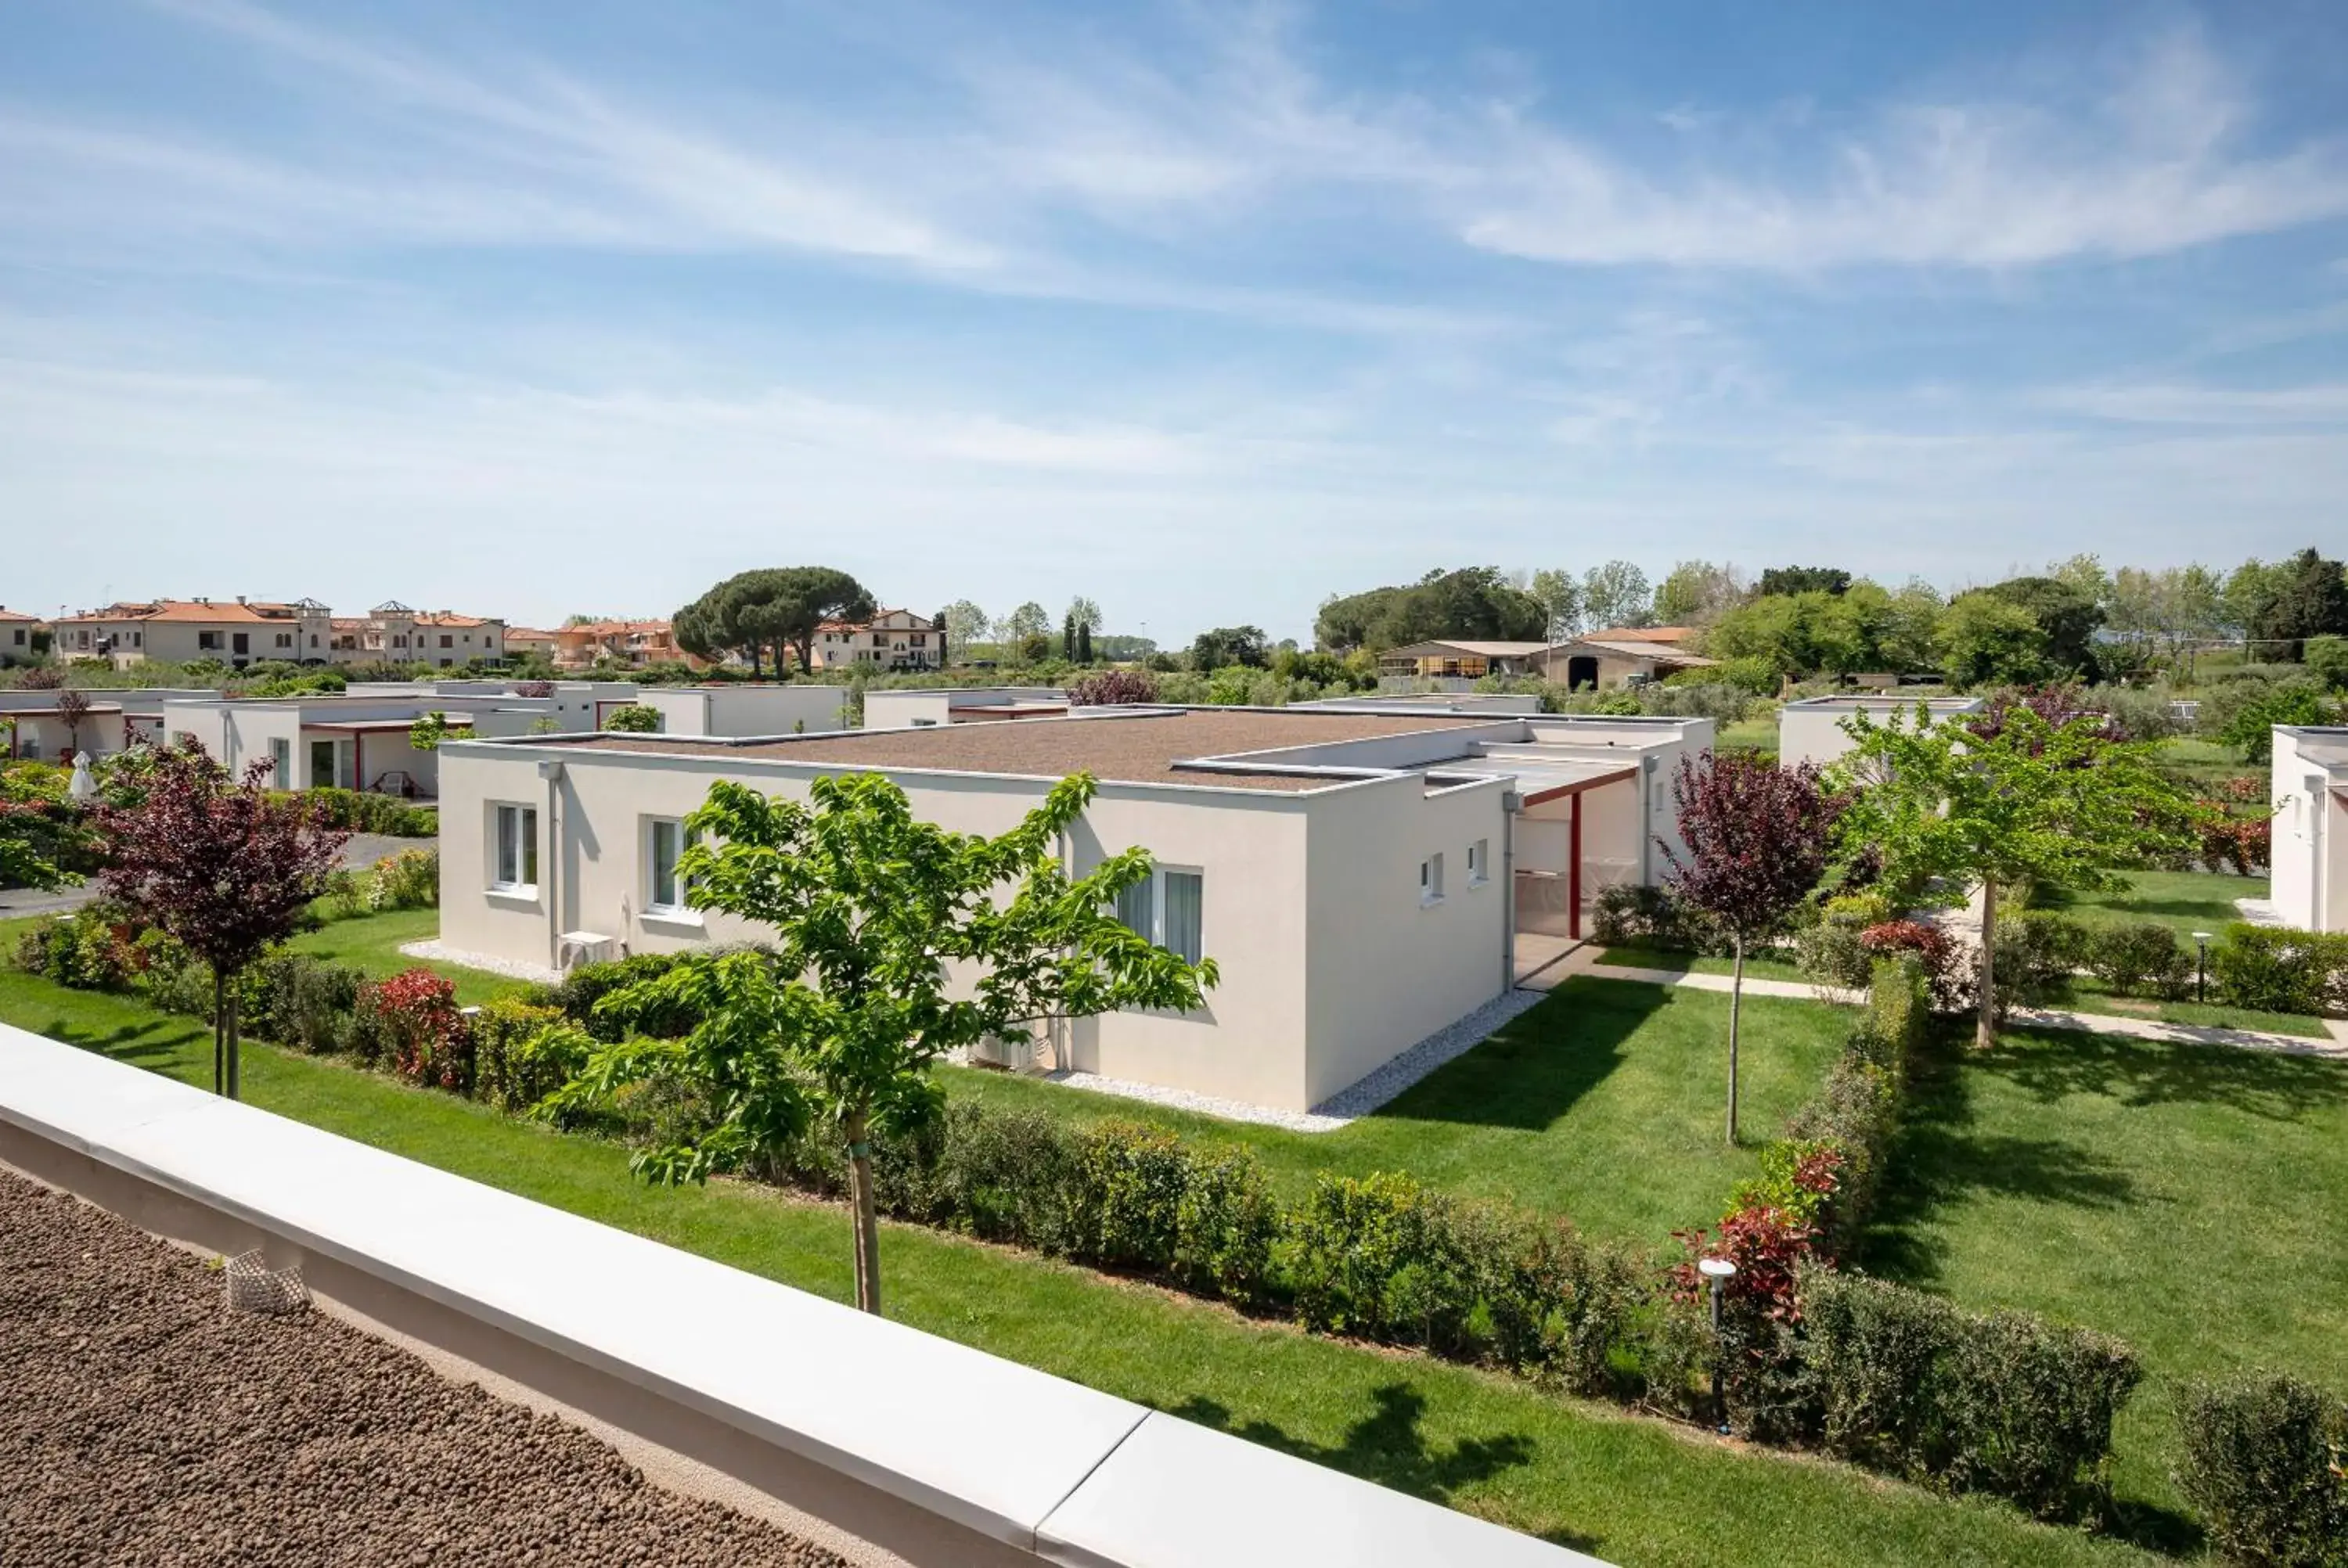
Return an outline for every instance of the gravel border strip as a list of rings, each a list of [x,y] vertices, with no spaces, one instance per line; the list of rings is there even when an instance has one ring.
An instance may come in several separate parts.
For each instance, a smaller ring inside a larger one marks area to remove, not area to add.
[[[470,952],[450,947],[435,938],[402,944],[397,949],[403,956],[427,960],[448,963],[511,979],[553,984],[562,979],[561,972],[548,966]]]

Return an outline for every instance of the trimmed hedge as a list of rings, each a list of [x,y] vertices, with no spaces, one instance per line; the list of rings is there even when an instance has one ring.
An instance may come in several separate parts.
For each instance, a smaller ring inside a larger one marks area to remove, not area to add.
[[[2220,1000],[2248,1009],[2302,1014],[2348,1014],[2348,933],[2323,934],[2238,923],[2226,927],[2210,950],[2210,980]]]
[[[2204,1522],[2213,1545],[2233,1561],[2278,1568],[2333,1568],[2348,1563],[2348,1403],[2291,1377],[2260,1372],[2191,1389],[2179,1402],[2178,1421],[2184,1454],[2177,1481]]]
[[[2141,1365],[2126,1344],[2092,1330],[2054,1326],[2026,1313],[1969,1314],[1933,1296],[1863,1276],[1817,1270],[1805,1275],[1800,1290],[1806,1362],[1823,1411],[1825,1447],[1841,1458],[1952,1491],[1987,1491],[2012,1499],[2041,1517],[2073,1517],[2108,1500],[2108,1453],[2114,1420],[2142,1378]]]
[[[396,796],[378,793],[323,786],[302,792],[277,792],[294,794],[312,804],[329,825],[358,832],[393,836],[432,838],[438,836],[438,809],[413,804]]]

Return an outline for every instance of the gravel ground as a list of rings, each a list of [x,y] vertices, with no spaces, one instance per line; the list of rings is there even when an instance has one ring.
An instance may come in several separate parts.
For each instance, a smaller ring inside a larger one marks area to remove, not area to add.
[[[226,1312],[221,1276],[200,1259],[72,1198],[0,1172],[0,1565],[376,1564],[762,1564],[841,1568],[844,1560],[733,1511],[659,1490],[602,1442],[563,1422],[439,1378],[419,1359],[316,1311],[279,1318]]]

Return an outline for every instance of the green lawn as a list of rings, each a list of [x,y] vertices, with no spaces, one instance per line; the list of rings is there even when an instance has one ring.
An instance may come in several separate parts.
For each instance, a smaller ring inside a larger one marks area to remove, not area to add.
[[[1724,724],[1717,729],[1715,744],[1717,750],[1753,750],[1775,758],[1779,746],[1779,726],[1776,713],[1773,711],[1768,715]]]
[[[887,1225],[882,1241],[889,1313],[906,1323],[1637,1568],[1706,1568],[1718,1564],[2126,1564],[2158,1560],[2122,1542],[2032,1524],[2000,1504],[1952,1501],[1831,1465],[1735,1450],[1698,1435],[1483,1373],[1309,1337],[1147,1287],[908,1227]],[[629,1178],[620,1147],[508,1121],[482,1108],[324,1061],[249,1046],[244,1081],[254,1103],[377,1146],[839,1300],[849,1296],[849,1229],[841,1212],[732,1183],[683,1191],[648,1190]],[[0,971],[0,1018],[194,1082],[209,1081],[209,1040],[202,1024],[153,1014],[127,998],[67,991],[34,978]],[[1647,1181],[1656,1162],[1632,1159],[1617,1168],[1618,1182]]]
[[[1735,967],[1731,958],[1621,944],[1600,951],[1594,962],[1601,967],[1642,968],[1673,972],[1730,976]],[[1746,978],[1789,981],[1807,984],[1810,981],[1789,957],[1748,952],[1745,965]]]
[[[423,965],[455,980],[459,1004],[470,1006],[529,989],[529,983],[443,962],[426,962],[399,953],[401,944],[437,938],[440,924],[438,908],[396,911],[330,922],[322,928],[295,938],[289,946],[294,950],[332,961],[353,965],[379,979]]]
[[[997,1072],[950,1069],[950,1092],[1003,1106],[1033,1106],[1075,1119],[1135,1118],[1255,1148],[1284,1189],[1300,1189],[1317,1173],[1409,1172],[1432,1186],[1567,1215],[1591,1232],[1663,1243],[1673,1229],[1715,1219],[1731,1188],[1756,1169],[1758,1149],[1819,1083],[1850,1025],[1843,1010],[1811,1001],[1754,998],[1746,1002],[1740,1055],[1740,1099],[1745,1144],[1732,1151],[1722,1143],[1725,1090],[1725,995],[1577,976],[1480,1047],[1433,1074],[1379,1112],[1334,1132],[1309,1134],[1211,1119]]]
[[[2035,907],[2054,910],[2088,923],[2106,923],[2120,920],[2146,920],[2162,923],[2189,938],[2196,929],[2215,933],[2242,917],[2233,900],[2244,897],[2267,897],[2270,888],[2269,879],[2218,874],[2146,871],[2128,874],[2127,886],[2097,894],[2046,890],[2036,896]]]
[[[2116,1332],[2141,1351],[2153,1377],[2122,1419],[2117,1471],[2122,1497],[2150,1506],[2174,1506],[2172,1399],[2179,1379],[2240,1367],[2285,1368],[2348,1392],[2348,1252],[2334,1244],[2340,1216],[2348,1213],[2348,1063],[2222,1047],[2178,1046],[2067,1032],[2015,1030],[1989,1053],[1951,1052],[1920,1075],[1913,1112],[1891,1163],[1892,1189],[1866,1253],[1870,1266],[1981,1307],[2018,1307]]]

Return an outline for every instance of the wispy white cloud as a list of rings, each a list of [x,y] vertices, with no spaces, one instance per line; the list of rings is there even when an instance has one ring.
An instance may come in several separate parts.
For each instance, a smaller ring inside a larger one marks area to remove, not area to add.
[[[1562,262],[1805,271],[1859,264],[2011,269],[2090,256],[2140,257],[2348,214],[2348,147],[2325,139],[2264,155],[2242,148],[2253,108],[2246,90],[2194,33],[2164,37],[2106,90],[2079,101],[1894,101],[1866,123],[1816,144],[1792,172],[1773,176],[1700,164],[1674,177],[1641,170],[1553,128],[1525,123],[1505,143],[1513,152],[1491,164],[1495,190],[1470,198],[1462,231],[1471,243],[1506,253]]]
[[[2040,401],[2049,408],[2106,421],[2154,425],[2252,425],[2276,428],[2295,426],[2348,425],[2348,381],[2260,387],[2184,382],[2104,383],[2063,388],[2042,395]]]

